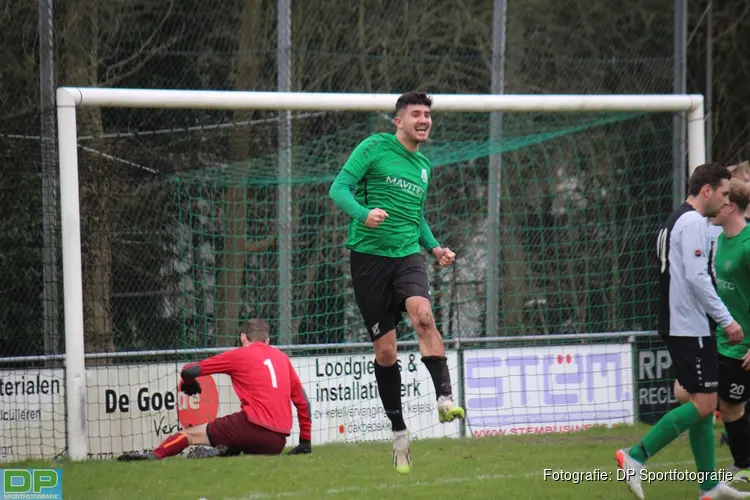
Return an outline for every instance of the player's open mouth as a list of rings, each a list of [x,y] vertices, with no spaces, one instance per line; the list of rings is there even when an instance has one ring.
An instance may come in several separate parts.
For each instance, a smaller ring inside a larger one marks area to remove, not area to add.
[[[420,135],[424,135],[428,133],[429,132],[429,128],[423,127],[425,128],[419,128],[419,127],[415,129],[416,133]]]

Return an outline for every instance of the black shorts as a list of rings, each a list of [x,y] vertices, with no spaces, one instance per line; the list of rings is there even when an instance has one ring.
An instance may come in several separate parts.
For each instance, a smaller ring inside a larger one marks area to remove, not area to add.
[[[747,402],[750,398],[750,373],[742,368],[742,361],[740,360],[719,355],[718,359],[719,389],[718,393],[720,398],[724,401],[731,404],[739,404]]]
[[[350,265],[355,299],[371,340],[374,341],[395,328],[402,318],[407,298],[417,296],[430,299],[429,281],[424,260],[420,253],[398,258],[378,256],[351,251],[350,256]]]
[[[677,380],[684,389],[690,394],[701,393],[718,393],[718,354],[716,340],[714,336],[695,337],[661,336],[667,346],[671,357]]]

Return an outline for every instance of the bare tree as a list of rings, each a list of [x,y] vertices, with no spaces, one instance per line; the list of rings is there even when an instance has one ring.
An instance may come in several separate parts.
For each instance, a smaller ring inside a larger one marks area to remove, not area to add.
[[[244,286],[247,245],[246,225],[248,206],[248,187],[240,178],[236,183],[226,187],[224,201],[226,207],[225,218],[226,237],[223,252],[223,265],[218,279],[217,342],[219,346],[234,345],[236,338],[240,312],[245,301]],[[266,42],[267,31],[264,25],[265,8],[263,0],[244,0],[237,35],[237,51],[234,66],[235,90],[253,90],[262,80],[260,74],[262,67],[261,48]],[[229,141],[228,160],[234,163],[247,162],[250,156],[250,137],[253,131],[244,127],[236,127],[232,132]],[[253,115],[252,111],[237,110],[232,114],[235,121],[251,120]],[[269,235],[269,240],[274,242],[274,235]],[[266,246],[261,242],[258,247]]]
[[[104,159],[109,146],[106,140],[101,139],[104,129],[101,109],[83,106],[78,113],[78,134],[94,137],[86,151],[97,151],[98,155],[79,154],[79,169],[81,181],[83,276],[85,345],[88,352],[105,352],[115,350],[112,311],[113,215],[120,196],[127,187],[113,167]],[[121,79],[141,69],[148,61],[174,42],[170,39],[160,45],[153,44],[153,37],[148,37],[136,52],[123,59],[118,58],[112,42],[119,31],[110,29],[115,21],[119,22],[136,17],[136,13],[153,12],[152,5],[124,0],[103,3],[92,0],[72,0],[66,4],[62,53],[62,80],[66,85],[91,87],[106,84],[116,85]],[[108,62],[104,71],[100,72],[103,62]],[[153,31],[158,31],[162,24],[157,24]],[[168,17],[169,9],[161,16]]]

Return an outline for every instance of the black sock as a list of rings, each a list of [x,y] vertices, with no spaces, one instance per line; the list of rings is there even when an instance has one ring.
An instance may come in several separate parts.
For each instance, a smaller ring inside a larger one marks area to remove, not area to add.
[[[444,396],[451,396],[452,394],[451,379],[446,356],[426,356],[421,359],[428,370],[430,374],[434,384],[437,397]]]
[[[389,367],[380,366],[376,360],[374,366],[374,372],[376,379],[381,400],[386,413],[392,425],[392,429],[394,432],[406,430],[406,425],[403,419],[401,395],[401,374],[397,363]]]
[[[728,444],[736,467],[745,469],[750,467],[750,419],[747,412],[739,419],[732,422],[724,422],[728,437]]]

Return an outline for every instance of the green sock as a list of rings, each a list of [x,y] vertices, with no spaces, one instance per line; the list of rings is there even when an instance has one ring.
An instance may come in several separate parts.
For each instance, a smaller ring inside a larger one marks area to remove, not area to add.
[[[697,472],[712,473],[716,471],[715,445],[715,438],[713,424],[713,413],[705,418],[700,420],[689,429],[689,438],[692,452],[694,456]],[[701,491],[707,491],[719,484],[717,480],[712,478],[704,480],[700,484]]]
[[[688,402],[673,409],[661,418],[644,437],[637,445],[631,448],[629,453],[631,457],[643,465],[648,458],[654,455],[669,444],[685,431],[693,427],[700,419],[698,411],[693,402]]]

